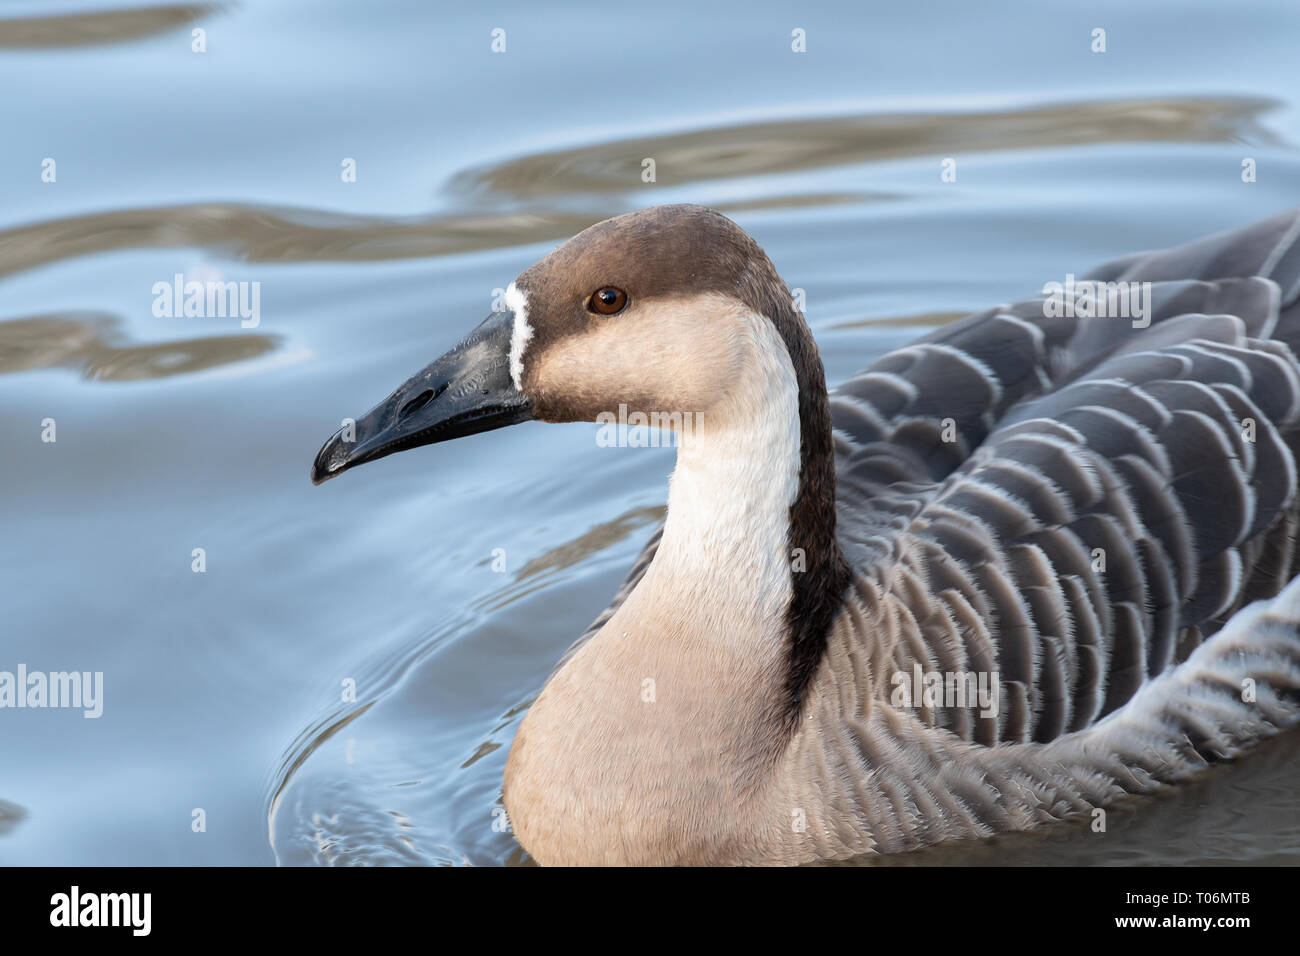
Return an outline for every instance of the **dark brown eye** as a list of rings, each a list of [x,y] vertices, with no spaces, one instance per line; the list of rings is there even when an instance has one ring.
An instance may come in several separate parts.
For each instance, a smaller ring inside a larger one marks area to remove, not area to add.
[[[613,315],[622,311],[627,306],[628,296],[624,291],[613,287],[600,288],[590,296],[588,303],[588,309],[595,313],[603,315]]]

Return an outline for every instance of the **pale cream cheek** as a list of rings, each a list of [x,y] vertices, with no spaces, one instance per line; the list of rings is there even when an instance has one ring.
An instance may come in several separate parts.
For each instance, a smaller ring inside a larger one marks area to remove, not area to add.
[[[742,318],[747,312],[737,299],[711,295],[668,300],[628,311],[616,321],[595,322],[588,333],[568,337],[535,356],[528,376],[530,393],[555,399],[556,404],[570,406],[582,420],[593,420],[603,412],[619,415],[619,405],[627,405],[627,412],[702,414],[716,410],[744,369],[751,342]]]

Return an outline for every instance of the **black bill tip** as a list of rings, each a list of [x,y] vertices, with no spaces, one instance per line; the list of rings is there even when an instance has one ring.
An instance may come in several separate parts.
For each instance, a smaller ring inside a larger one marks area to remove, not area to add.
[[[311,482],[318,485],[356,466],[410,448],[470,435],[532,419],[532,402],[513,383],[509,368],[509,350],[514,317],[510,311],[491,315],[462,342],[407,381],[381,403],[355,421],[348,420],[318,451],[311,469]]]

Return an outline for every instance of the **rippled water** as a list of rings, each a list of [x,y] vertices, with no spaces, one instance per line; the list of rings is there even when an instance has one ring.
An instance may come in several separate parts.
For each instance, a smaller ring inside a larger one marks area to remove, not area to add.
[[[703,202],[728,212],[758,238],[792,287],[801,287],[832,381],[949,317],[1037,291],[1044,281],[1133,249],[1165,245],[1264,216],[1300,201],[1295,8],[1267,2],[1133,7],[1128,3],[893,6],[663,3],[619,13],[602,4],[250,3],[142,5],[9,1],[0,7],[0,492],[2,499],[0,669],[103,671],[104,716],[49,710],[0,711],[0,861],[11,863],[502,863],[526,857],[496,826],[504,758],[518,720],[561,652],[604,606],[662,510],[671,451],[597,448],[593,426],[525,425],[395,457],[317,489],[306,478],[315,451],[343,417],[363,411],[475,324],[512,276],[572,233],[613,213],[671,200]],[[885,861],[908,863],[1300,862],[1300,746],[1294,733],[1178,792],[1121,804],[1105,836],[1072,826]],[[175,276],[260,283],[260,321],[154,317],[152,287]],[[943,158],[957,158],[957,183],[939,181]],[[1090,52],[1092,28],[1107,29],[1107,53]],[[1241,182],[1242,158],[1257,160],[1257,182]],[[807,53],[791,52],[792,29],[806,29]],[[491,52],[493,28],[506,29],[506,52]],[[655,159],[657,182],[641,181],[644,158]],[[357,182],[342,182],[344,159],[356,160]],[[191,571],[193,549],[205,549],[206,572]],[[40,440],[51,417],[58,441]]]

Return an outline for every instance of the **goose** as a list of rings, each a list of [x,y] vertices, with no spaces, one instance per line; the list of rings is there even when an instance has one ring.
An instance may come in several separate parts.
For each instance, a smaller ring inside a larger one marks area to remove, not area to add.
[[[1300,209],[1177,248],[1129,256],[1094,269],[1072,290],[1054,289],[944,325],[828,391],[815,340],[785,284],[757,242],[725,215],[698,205],[664,205],[621,215],[589,227],[519,275],[483,324],[320,448],[311,472],[315,484],[395,452],[522,422],[605,422],[621,406],[653,415],[677,445],[666,514],[611,604],[561,659],[518,727],[504,771],[503,801],[516,839],[542,865],[799,864],[891,853],[1093,815],[1120,797],[1170,786],[1296,723],[1300,712],[1300,596],[1295,455],[1300,443]],[[1126,318],[1113,301],[1134,288],[1135,314]]]

